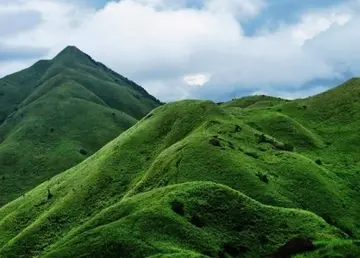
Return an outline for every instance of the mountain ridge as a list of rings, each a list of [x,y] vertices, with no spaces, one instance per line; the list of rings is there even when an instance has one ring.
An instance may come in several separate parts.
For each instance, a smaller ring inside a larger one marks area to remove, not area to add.
[[[67,47],[51,60],[41,60],[28,68],[0,79],[0,121],[2,119],[0,127],[0,177],[4,178],[0,187],[0,192],[4,193],[0,200],[0,206],[7,202],[8,198],[18,197],[24,189],[30,189],[43,180],[47,180],[55,174],[73,166],[133,125],[150,111],[162,103],[148,93],[134,82],[123,80],[116,81],[114,72],[110,73],[105,66],[95,61],[90,57],[75,47]],[[16,150],[21,144],[28,153],[23,153]],[[54,153],[58,152],[64,157],[57,161]],[[23,179],[29,177],[33,178],[28,182]]]
[[[23,195],[0,207],[0,257],[140,257],[271,257],[275,258],[292,257],[359,257],[360,215],[359,201],[360,165],[359,135],[356,129],[360,127],[360,79],[352,79],[334,89],[312,97],[290,101],[268,96],[250,96],[224,103],[198,100],[184,100],[163,105],[127,86],[120,91],[130,97],[136,93],[142,103],[118,101],[122,94],[113,96],[115,74],[96,71],[94,78],[93,67],[78,67],[71,61],[65,72],[47,81],[25,105],[15,112],[13,119],[19,119],[20,124],[7,122],[10,129],[0,126],[0,136],[6,129],[10,132],[5,141],[20,146],[11,138],[25,131],[27,139],[37,139],[28,146],[45,145],[52,141],[55,133],[72,140],[57,141],[68,146],[55,154],[55,165],[59,167],[59,160],[67,153],[83,157],[71,165],[22,190]],[[100,118],[112,120],[127,121],[127,128],[112,130],[113,123],[93,125],[92,120]],[[3,143],[0,143],[0,165],[9,162],[9,154],[1,160]],[[78,150],[89,151],[90,147],[78,143],[100,146],[83,156]],[[67,55],[76,49],[70,47],[59,57],[68,62]],[[149,112],[138,112],[143,103],[154,103],[148,107]],[[50,118],[54,116],[56,121],[40,123],[44,117]],[[60,127],[66,121],[74,121],[72,127]],[[55,74],[61,65],[51,69],[47,75]],[[108,136],[111,130],[113,138],[106,143],[104,135]],[[26,127],[23,119],[28,119],[33,127]],[[53,105],[60,98],[64,106]],[[70,112],[75,107],[82,115]],[[42,154],[40,149],[32,155]]]

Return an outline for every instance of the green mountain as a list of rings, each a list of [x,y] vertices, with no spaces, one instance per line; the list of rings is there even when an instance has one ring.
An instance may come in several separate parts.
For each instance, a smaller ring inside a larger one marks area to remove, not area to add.
[[[0,207],[6,203],[20,196],[27,191],[57,174],[79,163],[134,124],[154,108],[159,106],[160,102],[135,83],[117,74],[102,64],[95,61],[90,57],[75,47],[68,47],[51,60],[42,60],[27,69],[0,79]]]
[[[359,148],[360,136],[357,131],[360,126],[360,79],[353,79],[338,87],[319,95],[305,99],[290,101],[264,96],[253,96],[217,104],[210,101],[189,100],[166,104],[155,109],[126,131],[81,163],[41,184],[19,198],[0,208],[0,257],[222,257],[360,257],[360,210],[360,177]]]

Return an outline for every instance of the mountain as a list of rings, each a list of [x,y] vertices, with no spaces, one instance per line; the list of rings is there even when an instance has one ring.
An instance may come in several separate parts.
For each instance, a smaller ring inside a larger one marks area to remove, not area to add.
[[[25,192],[61,172],[78,164],[108,142],[133,125],[153,109],[158,107],[161,103],[136,84],[99,63],[75,47],[70,46],[66,48],[53,59],[39,61],[29,68],[19,72],[0,79],[0,207],[6,203],[20,196]]]
[[[310,98],[290,101],[264,96],[254,96],[216,104],[210,101],[189,100],[166,104],[155,109],[126,131],[81,163],[41,184],[14,201],[0,208],[0,257],[217,257],[360,257],[360,204],[359,143],[360,79],[352,79],[337,88]]]

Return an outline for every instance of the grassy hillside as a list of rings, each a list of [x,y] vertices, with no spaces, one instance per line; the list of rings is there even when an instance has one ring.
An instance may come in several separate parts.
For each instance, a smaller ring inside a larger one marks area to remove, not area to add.
[[[86,158],[108,142],[133,125],[155,107],[159,106],[160,102],[150,95],[138,85],[115,73],[74,47],[68,47],[52,60],[40,61],[27,69],[0,79],[0,207],[60,172],[72,167]]]
[[[43,183],[16,200],[0,208],[0,257],[291,257],[359,257],[360,220],[358,163],[354,162],[358,156],[356,127],[358,122],[356,112],[358,99],[355,94],[347,94],[350,89],[356,92],[360,84],[359,80],[353,80],[333,91],[304,100],[288,101],[258,96],[218,105],[209,101],[183,101],[164,105],[154,110],[135,125],[83,162]],[[344,116],[334,111],[347,112]],[[337,100],[332,102],[335,95]]]

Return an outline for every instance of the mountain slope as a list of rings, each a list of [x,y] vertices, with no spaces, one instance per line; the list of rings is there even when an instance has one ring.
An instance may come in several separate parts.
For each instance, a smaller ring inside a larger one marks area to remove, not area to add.
[[[280,255],[286,248],[286,243],[299,237],[314,241],[315,245],[305,245],[291,255],[318,248],[314,253],[302,254],[298,257],[319,257],[347,252],[350,247],[356,258],[360,253],[358,242],[351,239],[360,237],[360,211],[357,185],[358,179],[356,173],[338,171],[341,166],[346,170],[346,164],[339,159],[323,164],[323,158],[336,146],[341,146],[344,138],[350,149],[357,143],[348,141],[350,136],[331,138],[333,145],[326,144],[333,131],[319,130],[315,125],[320,125],[324,120],[316,120],[318,116],[304,115],[303,105],[323,96],[289,102],[277,100],[272,104],[256,105],[257,101],[241,106],[227,103],[220,105],[207,101],[182,101],[165,105],[154,110],[134,126],[119,136],[83,162],[43,183],[28,193],[0,209],[0,257],[115,257],[192,257],[290,257]],[[337,95],[347,92],[347,86],[341,86]]]
[[[161,103],[136,84],[115,73],[100,63],[96,62],[87,55],[74,47],[67,47],[52,60],[40,61],[29,68],[4,78],[0,80],[0,193],[0,207],[9,201],[14,199],[40,183],[65,170],[77,164],[96,151],[105,144],[133,125],[150,111]]]

